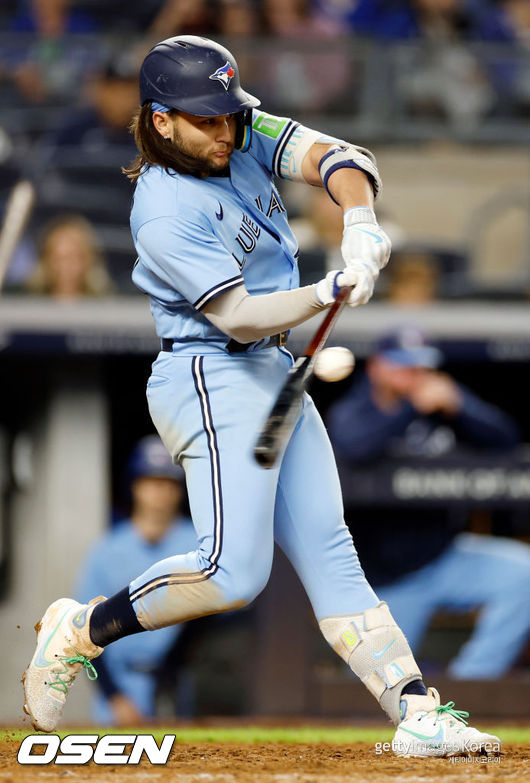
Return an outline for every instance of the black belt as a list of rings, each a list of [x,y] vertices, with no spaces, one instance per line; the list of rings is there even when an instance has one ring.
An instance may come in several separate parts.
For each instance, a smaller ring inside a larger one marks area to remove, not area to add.
[[[256,345],[256,350],[276,346],[284,346],[287,342],[289,331],[276,334],[269,337],[266,343],[265,339],[258,341],[244,344],[232,339],[227,343],[226,348],[229,353],[241,353],[247,351],[251,346]],[[174,341],[172,338],[161,338],[161,350],[165,352],[172,352]]]

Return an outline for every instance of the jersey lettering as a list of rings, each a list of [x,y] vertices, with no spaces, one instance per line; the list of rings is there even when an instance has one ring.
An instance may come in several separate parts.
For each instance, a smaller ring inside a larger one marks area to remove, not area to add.
[[[279,199],[274,190],[272,190],[268,209],[266,215],[269,219],[276,210],[281,213],[286,211]],[[264,213],[264,211],[260,196],[259,195],[255,198],[255,202],[258,207],[260,211]]]
[[[271,217],[275,210],[280,213],[285,212],[285,209],[278,198],[274,190],[272,190],[271,197],[267,213],[267,217]]]
[[[261,231],[260,227],[256,224],[244,213],[242,222],[236,239],[245,253],[250,253],[256,248],[256,240],[259,238]]]
[[[243,256],[243,260],[241,262],[239,259],[233,252],[232,255],[234,259],[238,265],[241,271],[246,262],[246,260],[245,256]]]

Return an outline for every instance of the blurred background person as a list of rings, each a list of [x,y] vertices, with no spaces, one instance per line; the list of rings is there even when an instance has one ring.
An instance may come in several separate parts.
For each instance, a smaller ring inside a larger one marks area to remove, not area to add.
[[[218,7],[217,28],[218,32],[221,36],[232,37],[240,37],[244,38],[259,35],[262,31],[260,21],[260,4],[247,0],[219,0]]]
[[[136,446],[130,458],[127,474],[130,481],[131,505],[130,517],[119,522],[94,547],[84,563],[76,589],[76,598],[81,601],[87,601],[98,595],[112,595],[135,576],[140,568],[143,572],[158,560],[195,549],[198,543],[191,519],[182,512],[185,499],[185,481],[183,468],[173,465],[171,458],[157,435],[144,437]],[[181,633],[183,625],[162,628],[155,632],[122,639],[95,662],[99,691],[93,703],[94,722],[106,725],[138,725],[155,716],[158,677],[165,661]],[[189,695],[186,704],[178,705],[181,711],[190,712],[192,707]]]
[[[23,43],[13,70],[13,79],[21,98],[30,104],[63,103],[68,100],[77,102],[79,95],[79,86],[90,71],[97,64],[102,47],[95,41],[90,44],[78,38],[97,32],[97,26],[93,18],[87,13],[78,11],[73,5],[72,0],[20,0],[18,11],[13,17],[9,26],[14,33],[23,33],[27,35],[27,43]]]
[[[438,262],[434,254],[426,252],[414,252],[403,250],[393,255],[393,262],[385,279],[386,287],[386,301],[396,304],[408,306],[413,305],[424,305],[437,299],[439,294],[440,280],[440,271]]]
[[[84,297],[108,296],[114,292],[113,285],[107,272],[97,237],[89,221],[77,214],[59,216],[50,222],[43,230],[40,241],[36,266],[26,285],[27,293],[50,296],[60,300],[73,300]]]
[[[71,202],[77,204],[79,210],[91,223],[105,251],[106,265],[117,290],[128,292],[132,289],[130,274],[135,256],[129,229],[129,210],[134,188],[120,170],[120,165],[125,165],[136,155],[136,147],[128,126],[138,104],[136,48],[131,47],[107,59],[87,81],[82,90],[85,101],[57,119],[54,127],[44,134],[33,155],[33,166],[37,182],[37,206],[35,212],[35,221],[42,225],[50,215],[69,211]]]
[[[397,86],[400,96],[413,114],[446,118],[456,126],[468,127],[477,123],[494,105],[494,93],[480,61],[467,44],[471,37],[475,16],[473,3],[456,0],[360,0],[350,19],[353,33],[384,41],[418,41],[426,45],[401,50],[402,73]]]
[[[84,89],[84,103],[70,113],[46,139],[46,144],[52,147],[58,147],[56,154],[60,156],[65,147],[75,148],[79,155],[107,152],[114,147],[124,147],[124,154],[132,154],[135,148],[133,139],[128,128],[131,119],[138,105],[138,72],[135,53],[126,51],[120,56],[112,57],[90,77]],[[119,167],[115,167],[119,175]]]
[[[373,507],[348,510],[347,518],[364,569],[381,600],[386,600],[415,652],[434,613],[441,608],[464,612],[480,610],[473,634],[448,667],[450,676],[460,679],[494,679],[506,674],[522,652],[530,630],[530,546],[502,537],[481,536],[462,531],[464,521],[439,508],[398,510]],[[368,463],[377,471],[377,460],[390,456],[436,458],[448,453],[458,445],[491,452],[507,453],[519,444],[518,426],[507,414],[482,399],[438,369],[443,355],[415,327],[405,327],[382,338],[374,354],[367,361],[365,374],[344,397],[336,401],[328,410],[327,425],[338,459],[351,466]]]
[[[165,0],[161,5],[150,25],[147,32],[147,39],[154,41],[159,41],[177,35],[205,35],[215,31],[217,14],[219,10],[216,3],[212,3],[207,0]]]
[[[528,53],[530,46],[530,0],[499,0],[495,3],[478,3],[476,7],[476,16],[474,34],[475,40],[497,43],[511,44],[501,51],[494,50],[491,58],[487,58],[488,75],[496,92],[496,110],[507,110],[527,117],[530,110],[530,67]]]
[[[308,0],[263,0],[261,6],[266,29],[269,35],[293,38],[328,37],[339,34],[341,31],[338,25],[317,13],[313,3]]]
[[[461,0],[359,0],[350,17],[350,24],[355,33],[386,40],[402,40],[431,37],[439,40],[460,37],[465,37],[471,26],[471,5]]]
[[[272,41],[284,40],[293,42],[290,47],[284,46],[276,48],[273,57],[269,58],[266,71],[261,74],[264,78],[259,89],[293,114],[301,110],[320,110],[343,105],[346,90],[350,85],[352,74],[351,54],[347,45],[347,39],[342,37],[343,31],[337,25],[317,13],[310,0],[264,0],[261,4],[262,32]],[[353,91],[347,93],[347,101],[353,101]],[[270,111],[275,110],[269,98],[267,104]],[[311,48],[304,47],[304,42],[313,42]]]

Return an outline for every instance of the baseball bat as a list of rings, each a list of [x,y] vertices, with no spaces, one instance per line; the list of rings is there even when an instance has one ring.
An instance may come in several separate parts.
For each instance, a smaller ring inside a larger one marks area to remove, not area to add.
[[[254,456],[256,460],[263,468],[268,469],[273,467],[282,448],[292,429],[296,415],[297,406],[305,390],[310,377],[312,373],[315,360],[318,353],[324,346],[351,292],[351,286],[341,287],[333,304],[303,353],[291,368],[256,442],[254,449]]]
[[[35,190],[33,184],[27,180],[22,180],[15,184],[9,196],[0,230],[0,290],[2,289],[6,273],[11,259],[19,241],[32,209],[35,197]]]

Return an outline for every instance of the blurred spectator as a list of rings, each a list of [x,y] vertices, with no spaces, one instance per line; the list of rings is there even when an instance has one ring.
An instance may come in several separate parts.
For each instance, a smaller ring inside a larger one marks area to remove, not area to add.
[[[90,46],[77,40],[75,36],[96,32],[96,27],[91,17],[72,8],[72,0],[24,0],[12,21],[11,27],[14,32],[29,34],[29,44],[21,52],[14,66],[13,77],[21,97],[31,104],[74,101],[79,97],[80,87],[86,75],[99,59],[99,48],[94,40]]]
[[[95,23],[91,16],[72,7],[72,0],[21,0],[18,11],[12,21],[11,28],[16,32],[24,32],[37,33],[44,38],[58,38],[65,34],[87,33],[94,32],[96,28]]]
[[[143,35],[164,4],[164,0],[113,0],[109,2],[105,0],[75,0],[75,5],[90,9],[91,16],[95,19],[99,29],[105,33],[116,34],[122,39],[126,36],[139,34]]]
[[[272,95],[283,111],[325,109],[344,96],[345,89],[350,86],[352,74],[351,49],[347,39],[339,40],[338,36],[342,31],[336,25],[317,15],[309,0],[263,0],[261,7],[264,32],[273,39],[291,39],[294,46],[278,49],[268,59],[264,75],[266,79],[260,89],[261,93]],[[304,41],[310,43],[310,48],[302,46]],[[295,47],[294,41],[302,43]],[[350,93],[346,98],[351,101]]]
[[[530,44],[530,0],[499,0],[495,3],[486,3],[477,5],[474,29],[474,36],[483,40],[496,41],[520,42],[526,45]]]
[[[529,113],[530,107],[530,66],[528,56],[530,45],[530,0],[500,0],[492,6],[487,3],[478,6],[474,22],[473,37],[482,41],[508,43],[514,46],[498,51],[494,50],[490,56],[486,55],[486,65],[491,80],[496,89],[497,107],[500,111]]]
[[[387,286],[386,300],[392,303],[400,305],[423,305],[436,299],[438,294],[440,271],[436,257],[432,254],[425,252],[402,251],[393,254],[391,263],[385,273],[385,282]]]
[[[219,5],[217,17],[217,27],[218,31],[221,36],[232,37],[238,36],[247,38],[253,35],[259,35],[262,31],[260,30],[258,4],[248,0],[219,0]],[[238,55],[238,65],[239,63],[239,53]]]
[[[262,10],[266,27],[270,35],[293,38],[330,37],[340,32],[338,26],[317,14],[310,0],[262,0]]]
[[[464,43],[470,36],[474,18],[472,7],[461,0],[416,0],[396,2],[392,0],[361,0],[352,16],[352,25],[354,33],[386,41],[415,40],[423,41],[426,45],[419,48],[414,47],[401,52],[402,64],[400,81],[397,86],[403,99],[414,114],[444,117],[459,126],[467,127],[477,122],[493,106],[494,94],[479,60]]]
[[[510,669],[523,649],[530,629],[530,547],[519,542],[461,532],[461,524],[442,509],[408,509],[397,516],[395,509],[365,508],[348,512],[348,520],[364,570],[381,600],[386,600],[396,620],[416,652],[433,613],[442,608],[458,611],[480,610],[473,634],[451,663],[448,673],[459,679],[486,679],[500,677]],[[346,396],[336,402],[328,411],[328,427],[339,461],[354,465],[371,460],[375,471],[377,460],[386,456],[437,457],[449,452],[457,444],[500,453],[514,448],[518,442],[517,426],[510,417],[436,369],[443,356],[415,328],[409,327],[383,337],[374,355],[368,358],[365,375]]]
[[[175,35],[204,35],[216,31],[216,18],[218,10],[212,3],[206,0],[165,0],[152,22],[147,32],[148,37],[156,41],[162,40]]]
[[[325,19],[328,24],[336,25],[337,31],[343,33],[347,31],[351,28],[351,24],[352,16],[359,5],[360,0],[314,0],[313,5],[318,18]]]
[[[352,30],[357,34],[385,40],[400,40],[427,37],[442,39],[461,37],[469,30],[470,21],[464,0],[396,0],[360,0],[351,17]]]
[[[126,53],[112,59],[94,74],[86,85],[84,105],[71,113],[68,121],[47,137],[46,144],[52,147],[66,147],[77,148],[79,152],[94,155],[100,153],[113,153],[108,147],[117,146],[129,148],[131,156],[136,151],[134,141],[128,129],[132,117],[137,108],[139,99],[138,88],[138,70],[134,54]],[[117,175],[120,175],[119,166],[113,165]],[[62,153],[60,149],[55,151],[58,156]]]
[[[132,507],[130,518],[122,521],[102,538],[93,548],[83,566],[76,592],[77,599],[86,602],[100,594],[108,596],[113,595],[126,584],[159,560],[181,552],[193,551],[198,545],[192,521],[181,513],[185,494],[184,471],[179,467],[175,466],[158,436],[147,436],[138,443],[131,456],[128,468],[128,476],[131,483]],[[93,704],[93,721],[107,725],[135,726],[154,716],[157,677],[166,657],[180,635],[183,625],[177,625],[122,639],[107,649],[94,664],[98,673],[99,692]]]
[[[416,116],[439,118],[449,121],[456,129],[466,131],[476,126],[482,117],[487,114],[494,105],[495,97],[493,89],[479,60],[465,45],[449,42],[442,45],[416,48],[412,48],[403,53],[403,64],[397,88],[410,113]]]
[[[96,235],[90,223],[80,215],[73,214],[60,216],[50,222],[45,228],[40,239],[38,259],[35,270],[27,283],[27,291],[33,294],[51,296],[61,300],[70,300],[86,296],[104,296],[113,293],[113,287],[105,267]]]
[[[107,63],[87,84],[85,105],[70,110],[62,121],[58,121],[54,130],[44,135],[39,145],[34,147],[33,168],[38,184],[37,218],[41,224],[50,215],[68,211],[71,203],[93,223],[104,248],[107,266],[114,281],[120,290],[131,292],[130,267],[135,256],[129,229],[129,212],[133,189],[121,172],[120,165],[127,165],[137,152],[133,137],[127,128],[138,104],[137,68],[134,51],[127,50]]]

